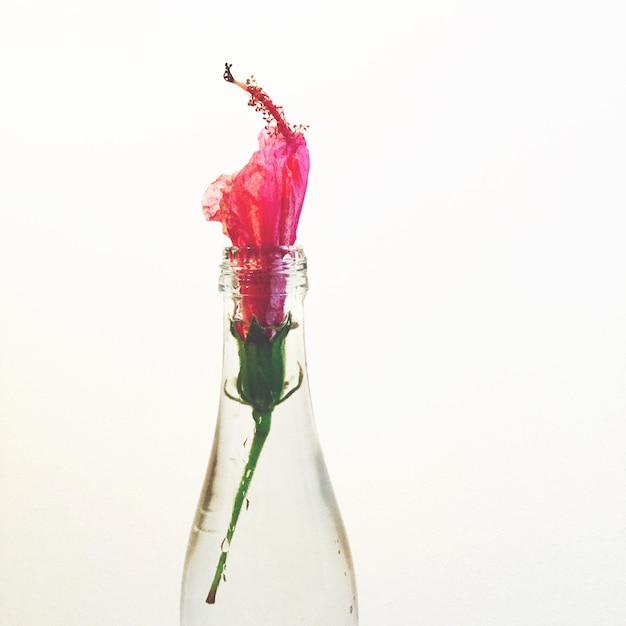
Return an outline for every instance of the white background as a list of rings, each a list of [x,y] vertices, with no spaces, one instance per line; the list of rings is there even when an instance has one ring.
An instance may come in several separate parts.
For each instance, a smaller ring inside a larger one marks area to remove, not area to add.
[[[204,188],[220,173],[236,171],[250,158],[262,123],[239,90],[221,80],[225,60],[241,80],[253,73],[294,123],[307,123],[312,169],[298,240],[309,254],[311,290],[306,304],[309,366],[318,427],[353,548],[358,579],[362,626],[621,625],[626,623],[626,72],[626,25],[620,1],[487,1],[286,2],[4,0],[0,13],[0,618],[2,626],[173,626],[177,624],[179,583],[187,537],[212,439],[221,365],[221,300],[215,288],[220,248],[227,243],[217,224],[204,222],[199,205]]]

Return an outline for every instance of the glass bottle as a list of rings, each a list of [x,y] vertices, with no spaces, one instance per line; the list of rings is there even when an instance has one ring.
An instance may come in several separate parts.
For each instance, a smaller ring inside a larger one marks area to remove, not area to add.
[[[303,320],[303,302],[308,286],[304,251],[298,247],[263,249],[230,247],[224,250],[219,286],[224,298],[224,341],[222,389],[212,450],[188,545],[181,593],[181,626],[357,626],[358,612],[354,571],[348,542],[320,447],[313,416],[307,376]]]

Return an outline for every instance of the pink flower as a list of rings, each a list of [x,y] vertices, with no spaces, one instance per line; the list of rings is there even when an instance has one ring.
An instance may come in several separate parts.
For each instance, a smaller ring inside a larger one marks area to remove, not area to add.
[[[203,211],[206,219],[221,222],[225,233],[235,246],[273,247],[287,245],[293,245],[307,186],[309,167],[309,155],[304,136],[301,132],[294,132],[289,136],[285,136],[275,127],[269,127],[262,130],[258,137],[259,150],[254,153],[247,165],[237,173],[230,175],[221,174],[207,189],[202,199]]]
[[[245,90],[250,95],[249,104],[262,112],[268,125],[259,135],[259,148],[240,171],[231,175],[222,174],[206,190],[202,202],[205,218],[222,223],[224,233],[231,239],[233,247],[228,250],[228,259],[236,271],[238,293],[241,297],[236,316],[230,319],[238,344],[240,370],[237,380],[238,397],[231,397],[224,387],[224,393],[233,399],[251,407],[255,426],[247,462],[234,501],[225,541],[230,544],[259,456],[269,432],[273,409],[293,394],[302,382],[302,368],[299,383],[287,392],[285,342],[292,325],[291,316],[285,309],[287,279],[284,256],[294,252],[286,248],[293,245],[306,190],[309,170],[309,154],[301,128],[294,129],[286,123],[282,111],[252,79],[242,83],[235,81],[227,63],[224,78]],[[215,604],[217,589],[224,576],[228,551],[222,549],[206,603]]]
[[[244,280],[239,280],[242,299],[242,323],[236,324],[240,334],[244,339],[253,317],[272,335],[271,327],[276,327],[284,322],[284,278],[270,276],[268,272],[283,253],[277,247],[293,245],[306,191],[309,169],[309,153],[301,127],[294,129],[287,124],[281,107],[276,106],[252,78],[243,83],[235,80],[230,71],[230,65],[226,64],[224,78],[245,90],[249,95],[249,105],[262,112],[267,125],[258,136],[259,148],[241,170],[231,175],[222,174],[207,189],[202,200],[203,212],[207,220],[222,222],[223,231],[231,240],[233,246],[258,248],[258,261],[264,271],[259,272],[258,267],[247,272]]]

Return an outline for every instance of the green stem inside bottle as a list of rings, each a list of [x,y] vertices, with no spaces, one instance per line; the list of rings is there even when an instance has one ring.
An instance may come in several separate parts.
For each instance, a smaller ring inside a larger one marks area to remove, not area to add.
[[[207,604],[214,604],[218,586],[224,578],[224,572],[232,538],[262,450],[270,430],[273,410],[279,404],[285,401],[300,388],[303,378],[302,367],[298,382],[291,390],[287,392],[285,343],[288,334],[292,327],[291,315],[288,315],[280,326],[268,328],[262,327],[254,316],[244,340],[235,325],[231,322],[231,332],[237,341],[240,368],[237,380],[237,390],[239,397],[232,395],[224,387],[224,391],[230,399],[252,407],[252,415],[255,425],[254,433],[247,461],[234,500],[230,521],[209,593],[206,600]]]
[[[206,602],[214,605],[218,586],[223,577],[230,545],[238,519],[256,468],[259,457],[270,430],[272,413],[261,414],[253,410],[253,415],[256,425],[249,454],[235,498],[230,521],[216,570]]]

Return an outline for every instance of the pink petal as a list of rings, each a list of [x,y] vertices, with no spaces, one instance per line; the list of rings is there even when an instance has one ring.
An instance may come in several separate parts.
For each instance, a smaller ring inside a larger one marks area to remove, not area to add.
[[[262,131],[259,135],[259,149],[252,156],[247,165],[234,175],[221,175],[206,191],[203,200],[203,211],[207,219],[222,222],[224,230],[234,245],[260,246],[267,247],[293,244],[307,186],[309,167],[309,155],[304,136],[300,133],[295,133],[288,139],[271,128]]]
[[[220,205],[223,195],[229,194],[232,187],[233,175],[221,174],[206,190],[202,199],[203,214],[207,220],[221,221]]]

